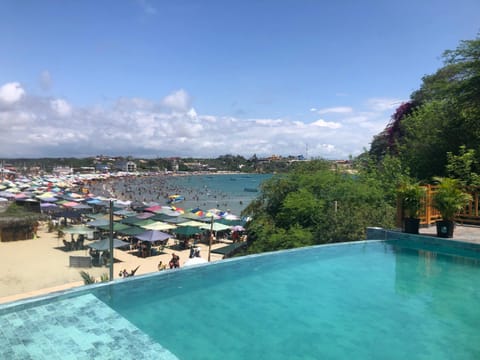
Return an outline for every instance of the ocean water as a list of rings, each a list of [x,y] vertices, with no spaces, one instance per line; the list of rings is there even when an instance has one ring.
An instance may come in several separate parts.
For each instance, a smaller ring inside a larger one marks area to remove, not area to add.
[[[169,188],[173,189],[177,188],[179,194],[185,197],[185,201],[177,205],[186,209],[198,207],[204,210],[215,208],[223,210],[229,210],[234,214],[239,215],[244,208],[260,193],[258,192],[245,191],[245,188],[260,190],[261,183],[272,176],[271,175],[259,174],[240,174],[222,175],[198,175],[174,177],[168,178],[167,183]]]
[[[107,182],[94,184],[89,189],[95,195],[99,195],[127,200],[166,205],[169,195],[177,194],[185,197],[185,201],[174,205],[185,210],[197,208],[207,210],[215,208],[224,211],[230,210],[231,213],[238,215],[259,193],[262,182],[272,176],[267,174],[217,174],[213,175],[157,176],[148,177],[111,179]],[[245,188],[258,190],[258,192],[245,191]]]

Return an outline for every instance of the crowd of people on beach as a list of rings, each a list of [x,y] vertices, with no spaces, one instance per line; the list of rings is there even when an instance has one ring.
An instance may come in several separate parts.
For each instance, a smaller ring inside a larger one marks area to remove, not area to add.
[[[228,192],[209,186],[209,178],[205,177],[201,177],[186,181],[183,177],[179,183],[179,177],[162,175],[136,177],[132,176],[120,177],[112,177],[99,181],[94,181],[88,184],[89,191],[97,196],[119,199],[133,203],[154,204],[167,204],[170,196],[176,194],[180,194],[184,200],[177,206],[181,207],[218,208],[229,209],[227,208],[239,209],[239,213],[244,207],[244,200],[233,201]]]

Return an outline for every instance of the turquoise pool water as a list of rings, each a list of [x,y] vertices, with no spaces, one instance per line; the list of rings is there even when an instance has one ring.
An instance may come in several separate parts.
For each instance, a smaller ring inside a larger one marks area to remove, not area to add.
[[[126,346],[123,358],[134,358],[135,351],[128,350],[128,339],[113,340],[117,331],[130,334],[125,338],[155,346],[157,352],[164,358],[197,359],[471,359],[480,358],[479,310],[480,298],[480,263],[476,251],[458,256],[457,251],[437,247],[437,252],[420,250],[407,241],[367,241],[331,246],[323,246],[238,259],[141,278],[125,280],[112,286],[96,287],[61,300],[76,303],[76,296],[84,302],[99,301],[98,313],[111,312],[110,318],[123,324],[121,331],[96,320],[101,330],[75,330],[77,340],[86,337],[93,331],[103,334],[110,332],[105,349]],[[1,334],[8,339],[12,334],[6,332],[6,317],[12,317],[12,309],[8,309],[0,316]],[[36,304],[29,304],[16,311],[23,317],[35,312]],[[55,297],[39,305],[64,310]],[[66,334],[64,330],[53,334],[63,340]],[[109,358],[106,351],[97,354],[97,358]],[[79,348],[92,352],[87,342]],[[89,318],[95,317],[96,311],[90,311]],[[0,350],[5,345],[0,335]],[[82,313],[70,316],[82,318]]]

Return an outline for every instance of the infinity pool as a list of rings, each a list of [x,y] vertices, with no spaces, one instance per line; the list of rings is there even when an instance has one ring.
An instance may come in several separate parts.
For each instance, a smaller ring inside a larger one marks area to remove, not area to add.
[[[139,359],[376,359],[480,359],[480,310],[480,260],[476,251],[463,251],[460,257],[458,251],[444,246],[433,251],[419,241],[395,241],[370,241],[314,247],[241,258],[126,280],[110,285],[95,286],[87,290],[68,292],[62,295],[0,308],[0,358],[97,359]]]

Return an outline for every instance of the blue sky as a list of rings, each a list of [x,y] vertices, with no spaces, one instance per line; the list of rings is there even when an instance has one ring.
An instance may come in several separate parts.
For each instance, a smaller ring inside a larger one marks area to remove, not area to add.
[[[0,127],[0,157],[87,156],[102,154],[147,157],[170,156],[214,157],[225,154],[256,155],[305,155],[308,145],[308,156],[338,159],[358,155],[387,124],[395,108],[420,86],[422,76],[435,72],[442,64],[443,50],[456,48],[460,41],[475,38],[480,30],[480,2],[476,0],[357,1],[283,0],[246,1],[189,0],[161,1],[146,0],[60,1],[37,1],[5,0],[0,3]]]

